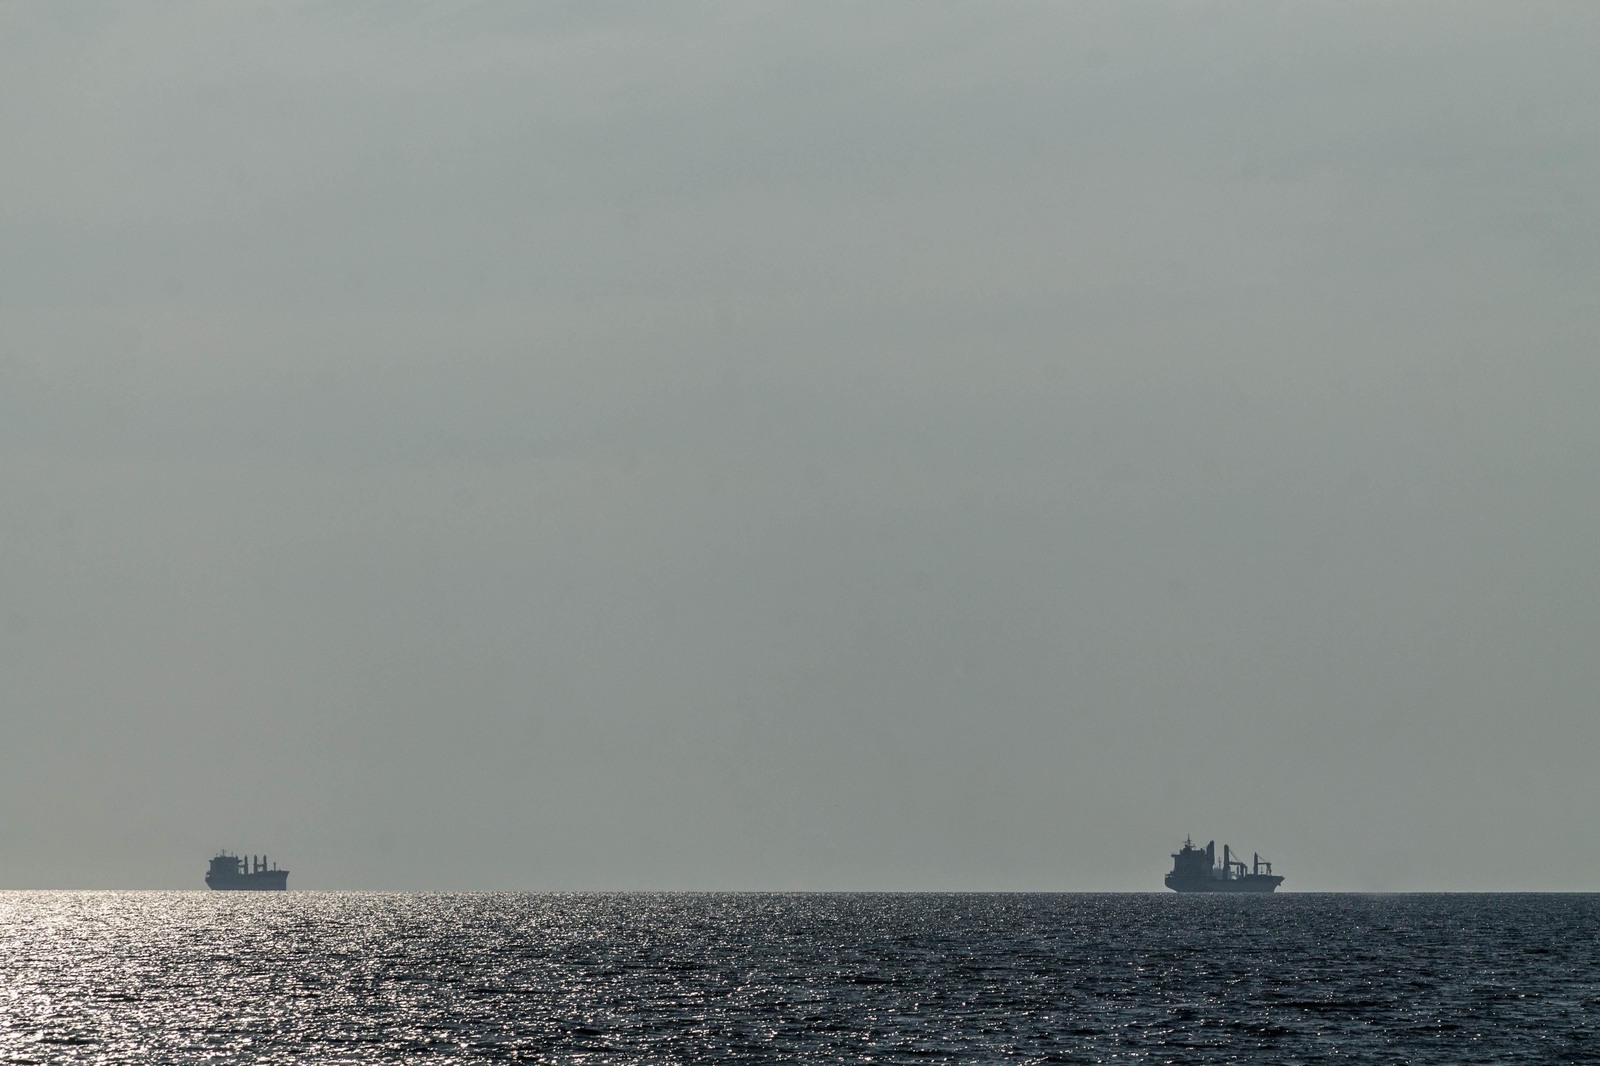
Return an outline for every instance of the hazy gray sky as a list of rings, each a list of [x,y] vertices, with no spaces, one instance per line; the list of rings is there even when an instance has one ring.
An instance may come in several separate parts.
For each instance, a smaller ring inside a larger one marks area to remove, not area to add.
[[[1267,853],[1294,889],[1594,889],[1600,886],[1600,62],[1600,4],[212,3],[155,4],[35,3],[0,6],[0,887],[197,887],[217,846],[281,858],[297,889],[1155,889],[1185,833]]]

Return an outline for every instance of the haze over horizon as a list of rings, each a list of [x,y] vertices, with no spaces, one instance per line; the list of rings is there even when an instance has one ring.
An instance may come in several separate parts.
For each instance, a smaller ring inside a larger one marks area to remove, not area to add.
[[[1600,6],[1569,4],[1077,4],[175,3],[0,7],[0,328],[0,888],[195,888],[216,848],[272,856],[299,890],[1155,890],[1185,834],[1273,859],[1287,890],[1593,890],[1600,886],[1600,566],[1600,63]]]

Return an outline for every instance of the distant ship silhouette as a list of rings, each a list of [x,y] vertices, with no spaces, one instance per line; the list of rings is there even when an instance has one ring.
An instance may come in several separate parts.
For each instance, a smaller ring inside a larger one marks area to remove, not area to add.
[[[223,851],[211,859],[204,881],[214,891],[285,891],[289,870],[278,870],[275,864],[269,868],[266,855],[241,858]]]
[[[1284,876],[1272,874],[1272,864],[1263,860],[1256,854],[1251,865],[1232,858],[1230,848],[1225,844],[1222,864],[1216,864],[1214,841],[1209,842],[1204,849],[1195,848],[1187,837],[1182,849],[1172,855],[1174,867],[1165,877],[1165,884],[1175,892],[1271,893],[1284,880]]]

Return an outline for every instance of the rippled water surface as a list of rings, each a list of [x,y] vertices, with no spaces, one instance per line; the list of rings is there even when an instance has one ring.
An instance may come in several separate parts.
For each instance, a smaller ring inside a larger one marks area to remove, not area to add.
[[[0,893],[0,1060],[7,1062],[739,1062],[758,1061],[1003,1062],[1600,1062],[1600,895],[1178,897],[1174,895],[460,895],[115,893]]]

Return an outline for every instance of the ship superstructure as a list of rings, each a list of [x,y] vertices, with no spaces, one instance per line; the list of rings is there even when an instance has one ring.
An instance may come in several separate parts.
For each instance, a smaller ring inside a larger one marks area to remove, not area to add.
[[[224,851],[211,859],[204,881],[210,889],[221,891],[285,891],[289,870],[279,870],[275,864],[269,865],[266,855],[241,857],[232,855]]]
[[[1165,884],[1176,892],[1231,892],[1272,893],[1285,878],[1273,873],[1271,864],[1254,853],[1250,864],[1233,857],[1230,847],[1225,844],[1221,864],[1216,861],[1214,840],[1209,842],[1204,849],[1194,847],[1192,839],[1186,839],[1181,850],[1173,855],[1174,867],[1165,877]]]

